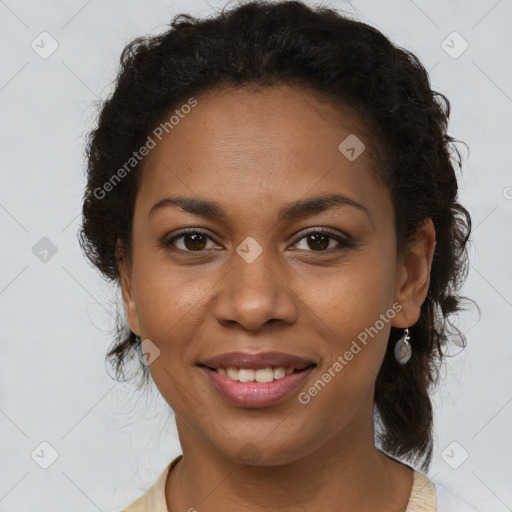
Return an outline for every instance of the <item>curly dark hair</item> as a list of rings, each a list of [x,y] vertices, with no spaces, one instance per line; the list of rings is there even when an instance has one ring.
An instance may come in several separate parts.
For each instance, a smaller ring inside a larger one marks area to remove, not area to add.
[[[415,55],[395,45],[377,29],[332,9],[320,6],[312,7],[298,1],[250,1],[223,10],[211,18],[199,19],[186,14],[176,15],[165,32],[155,36],[136,38],[123,49],[113,94],[102,103],[97,127],[89,133],[86,146],[87,178],[79,237],[84,254],[106,279],[118,285],[120,278],[115,250],[118,239],[122,242],[125,258],[130,258],[133,208],[144,161],[139,162],[105,193],[105,185],[142,145],[154,128],[175,108],[203,92],[224,87],[268,87],[284,84],[306,88],[336,105],[342,105],[356,113],[370,132],[372,154],[377,154],[378,174],[390,191],[394,203],[398,253],[402,254],[424,220],[431,218],[437,235],[428,294],[422,306],[419,321],[410,328],[412,357],[407,365],[398,365],[392,349],[403,331],[392,327],[385,357],[376,381],[375,408],[378,438],[384,451],[429,468],[433,450],[433,412],[429,392],[438,381],[444,350],[452,334],[465,347],[465,336],[449,318],[461,310],[464,297],[458,294],[468,272],[467,245],[472,228],[469,212],[457,200],[458,187],[455,167],[461,168],[461,156],[454,143],[459,141],[446,134],[451,104],[443,94],[431,90],[428,73]],[[140,362],[137,373],[148,383],[149,373],[140,356],[140,343],[123,318],[117,316],[115,342],[106,356],[116,370],[116,379],[123,378],[127,361],[136,357]]]

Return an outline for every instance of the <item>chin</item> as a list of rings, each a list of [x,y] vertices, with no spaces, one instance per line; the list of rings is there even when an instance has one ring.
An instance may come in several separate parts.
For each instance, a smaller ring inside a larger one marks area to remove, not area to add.
[[[300,447],[282,446],[274,446],[274,444],[269,444],[268,438],[258,442],[254,440],[245,442],[241,441],[233,452],[233,445],[236,444],[232,442],[227,450],[219,450],[226,457],[242,465],[249,466],[277,466],[291,463],[300,458],[302,449]],[[283,444],[287,444],[285,440]]]

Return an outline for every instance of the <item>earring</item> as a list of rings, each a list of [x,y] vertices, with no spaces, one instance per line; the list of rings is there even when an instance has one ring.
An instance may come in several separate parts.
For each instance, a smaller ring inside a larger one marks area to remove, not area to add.
[[[408,328],[406,328],[403,335],[397,342],[395,346],[395,350],[394,350],[396,361],[402,365],[407,363],[411,357],[412,353],[411,347],[409,343],[410,337]]]

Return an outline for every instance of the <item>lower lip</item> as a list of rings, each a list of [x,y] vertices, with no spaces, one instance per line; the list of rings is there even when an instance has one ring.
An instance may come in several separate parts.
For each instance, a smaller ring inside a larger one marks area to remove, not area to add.
[[[280,379],[267,383],[259,383],[255,381],[246,383],[234,380],[226,376],[221,375],[207,367],[201,366],[201,370],[206,374],[210,381],[220,394],[231,403],[238,406],[251,408],[264,407],[276,404],[297,389],[308,377],[315,367],[313,366],[299,372],[290,374]]]

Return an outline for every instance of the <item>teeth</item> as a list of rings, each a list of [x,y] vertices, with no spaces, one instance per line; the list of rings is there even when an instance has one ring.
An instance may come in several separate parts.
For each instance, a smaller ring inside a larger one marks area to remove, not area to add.
[[[217,372],[221,375],[225,375],[234,380],[237,380],[241,382],[251,382],[255,381],[261,383],[273,382],[273,380],[280,379],[295,372],[293,367],[288,368],[282,367],[269,367],[267,368],[254,370],[254,369],[217,368]]]
[[[275,377],[275,373],[272,368],[267,368],[263,369],[259,369],[255,371],[255,380],[260,383],[272,382],[273,381]]]
[[[283,367],[278,367],[274,369],[274,374],[273,372],[274,379],[278,379],[283,378],[286,374],[286,369]],[[293,369],[292,370],[293,372]]]
[[[238,370],[232,368],[228,368],[227,371],[227,376],[234,380],[238,380],[239,372]]]
[[[249,382],[254,381],[255,375],[255,371],[252,369],[240,369],[238,372],[238,380],[241,382]]]

